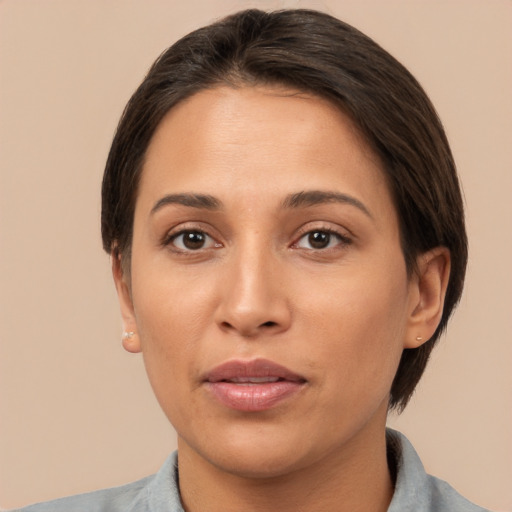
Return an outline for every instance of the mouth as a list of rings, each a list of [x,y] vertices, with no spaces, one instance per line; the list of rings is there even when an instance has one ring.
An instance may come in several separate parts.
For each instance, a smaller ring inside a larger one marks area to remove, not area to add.
[[[286,400],[290,399],[304,387],[307,382],[305,378],[281,365],[264,359],[258,359],[250,361],[229,361],[213,369],[205,375],[204,383],[207,389],[220,404],[231,409],[248,412],[263,411],[274,407]]]

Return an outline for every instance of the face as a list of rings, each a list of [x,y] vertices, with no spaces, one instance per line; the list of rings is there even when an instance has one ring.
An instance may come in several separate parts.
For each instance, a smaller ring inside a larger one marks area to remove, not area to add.
[[[160,124],[147,151],[135,211],[130,282],[118,272],[117,281],[126,328],[137,332],[127,349],[142,352],[151,384],[162,408],[178,432],[180,453],[227,472],[250,476],[274,476],[307,467],[349,451],[383,434],[389,393],[404,345],[417,334],[411,320],[418,301],[418,280],[408,278],[401,249],[397,216],[380,164],[346,116],[323,99],[282,89],[221,87],[199,93],[172,109]]]

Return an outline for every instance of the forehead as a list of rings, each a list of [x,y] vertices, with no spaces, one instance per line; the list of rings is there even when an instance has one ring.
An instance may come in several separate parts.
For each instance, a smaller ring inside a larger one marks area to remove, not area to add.
[[[341,192],[364,195],[385,195],[390,202],[388,190],[380,162],[351,120],[334,104],[317,96],[279,87],[253,87],[233,88],[225,86],[199,92],[171,109],[159,125],[148,148],[139,189],[139,199],[154,198],[165,193],[188,192],[192,191],[227,193],[241,197],[253,190],[278,195],[286,189],[309,189],[342,188]]]

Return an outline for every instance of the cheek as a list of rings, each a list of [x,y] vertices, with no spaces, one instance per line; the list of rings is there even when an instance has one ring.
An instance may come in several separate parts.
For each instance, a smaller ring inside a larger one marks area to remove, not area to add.
[[[210,308],[213,298],[214,284],[207,274],[187,269],[185,270],[170,265],[165,255],[146,259],[142,254],[143,263],[137,266],[143,270],[132,277],[132,287],[135,313],[138,327],[140,331],[148,349],[154,345],[163,347],[169,344],[169,340],[180,340],[187,337],[193,340],[200,330],[205,317],[205,311]]]
[[[167,289],[166,293],[160,294],[158,289],[153,288],[151,294],[139,295],[139,308],[135,303],[137,314],[137,325],[140,335],[142,347],[142,353],[147,376],[156,398],[172,425],[178,426],[177,419],[182,417],[187,418],[187,411],[191,412],[189,400],[184,404],[180,397],[189,395],[190,374],[196,364],[197,354],[197,345],[195,341],[200,338],[200,315],[197,302],[191,301],[179,294],[177,289]],[[180,300],[175,299],[179,296]]]
[[[162,407],[168,414],[173,415],[169,409],[176,406],[180,396],[189,391],[199,373],[204,370],[205,348],[215,340],[215,326],[213,320],[216,306],[219,300],[219,272],[208,270],[199,271],[196,267],[177,268],[169,263],[168,257],[143,254],[141,250],[134,260],[132,282],[132,287],[135,315],[142,346],[142,352],[147,373],[156,396]]]
[[[197,355],[197,345],[202,335],[209,305],[207,287],[195,282],[193,278],[188,280],[181,279],[169,272],[161,272],[155,264],[141,276],[134,275],[132,285],[136,322],[141,341],[144,360],[149,378],[158,398],[162,391],[158,388],[170,393],[172,388],[185,382],[185,372],[190,370]]]
[[[359,398],[360,394],[369,393],[373,390],[384,395],[391,386],[401,356],[406,325],[407,283],[405,272],[390,273],[396,277],[371,274],[346,278],[339,282],[333,281],[320,293],[309,293],[310,299],[304,303],[304,330],[308,331],[308,339],[314,340],[314,355],[317,359],[316,365],[321,360],[327,369],[325,374],[333,376],[331,383],[335,386],[359,391],[350,395]]]

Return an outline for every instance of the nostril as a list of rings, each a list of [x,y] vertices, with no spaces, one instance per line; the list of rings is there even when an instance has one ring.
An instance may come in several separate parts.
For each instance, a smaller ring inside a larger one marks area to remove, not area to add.
[[[279,322],[272,321],[268,321],[258,324],[257,323],[251,324],[253,323],[248,324],[224,321],[222,321],[219,325],[220,328],[226,332],[238,332],[243,336],[252,337],[256,336],[260,333],[268,332],[273,331],[280,325]]]

